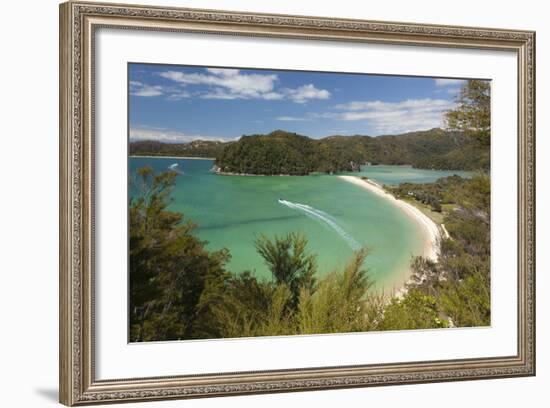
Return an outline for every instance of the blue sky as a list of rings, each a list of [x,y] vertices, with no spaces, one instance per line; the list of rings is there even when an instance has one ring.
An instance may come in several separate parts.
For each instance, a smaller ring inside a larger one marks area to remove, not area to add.
[[[279,128],[317,138],[333,135],[371,135],[394,134],[443,126],[442,113],[455,105],[454,101],[463,82],[459,80],[397,76],[246,69],[210,68],[167,65],[129,64],[129,116],[131,140],[157,140],[165,142],[187,142],[198,139],[209,140],[234,140],[245,134],[268,133]]]

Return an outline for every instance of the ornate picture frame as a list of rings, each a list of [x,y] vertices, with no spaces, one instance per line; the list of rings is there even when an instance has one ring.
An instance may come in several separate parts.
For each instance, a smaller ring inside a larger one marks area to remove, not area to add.
[[[69,406],[96,403],[123,402],[312,390],[525,376],[535,375],[535,33],[530,31],[415,24],[221,11],[80,2],[67,2],[60,5],[60,333],[60,402]],[[106,27],[123,30],[205,33],[238,36],[422,46],[514,52],[517,56],[518,127],[517,132],[518,163],[517,184],[518,188],[517,309],[517,353],[512,355],[465,359],[274,370],[265,371],[101,380],[96,379],[95,318],[95,134],[94,59],[96,30]]]

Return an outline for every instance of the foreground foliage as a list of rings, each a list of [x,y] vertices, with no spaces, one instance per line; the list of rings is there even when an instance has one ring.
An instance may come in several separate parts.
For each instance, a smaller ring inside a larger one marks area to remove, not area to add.
[[[132,187],[140,191],[135,198],[131,198],[129,215],[130,223],[130,255],[129,259],[130,277],[130,341],[169,340],[194,337],[196,320],[200,318],[197,307],[206,288],[226,274],[224,267],[229,258],[227,251],[211,252],[206,251],[203,243],[193,233],[195,225],[178,213],[167,210],[169,195],[177,173],[169,172],[155,175],[149,166],[138,170],[138,178]]]

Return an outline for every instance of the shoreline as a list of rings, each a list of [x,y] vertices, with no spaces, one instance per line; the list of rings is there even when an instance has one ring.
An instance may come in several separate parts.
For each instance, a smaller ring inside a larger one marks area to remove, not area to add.
[[[130,158],[151,158],[172,159],[176,159],[197,160],[215,160],[215,158],[199,157],[176,156],[165,156],[157,155],[159,156],[149,155],[129,155]]]
[[[213,172],[218,175],[225,176],[230,176],[251,177],[290,177],[293,175],[287,174],[268,175],[262,174],[241,173],[226,172],[214,170]],[[302,176],[298,176],[296,177],[300,177]]]
[[[442,228],[434,221],[413,205],[405,201],[396,198],[385,190],[381,185],[372,181],[362,179],[357,176],[341,175],[336,176],[347,182],[354,184],[367,190],[385,199],[401,209],[422,228],[424,237],[424,243],[422,256],[436,262],[438,261],[439,246],[442,234]],[[412,272],[409,266],[407,276],[403,282],[395,292],[395,296],[401,297],[407,293],[407,284],[411,282],[411,276]]]

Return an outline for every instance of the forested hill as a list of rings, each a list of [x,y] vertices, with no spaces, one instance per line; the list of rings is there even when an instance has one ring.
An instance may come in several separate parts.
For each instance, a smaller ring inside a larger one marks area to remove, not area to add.
[[[433,129],[403,134],[373,137],[367,136],[331,136],[321,139],[312,139],[306,136],[279,130],[266,135],[245,135],[235,142],[204,141],[198,140],[188,143],[174,144],[151,141],[130,142],[130,154],[140,156],[208,157],[216,159],[216,165],[222,173],[259,174],[272,175],[277,174],[304,175],[316,172],[326,173],[358,170],[360,165],[365,163],[399,165],[407,164],[418,168],[450,170],[476,170],[489,168],[489,147],[473,144],[462,132]]]
[[[130,155],[141,156],[163,156],[186,157],[197,157],[214,158],[218,157],[225,146],[231,143],[230,142],[196,140],[188,143],[166,143],[155,141],[138,141],[130,142],[129,151]]]
[[[358,170],[360,165],[365,163],[399,165],[408,164],[418,168],[437,169],[470,170],[489,169],[489,148],[472,144],[463,133],[433,129],[426,131],[415,132],[399,135],[373,137],[365,136],[332,136],[317,140],[300,135],[279,130],[266,135],[257,135],[243,136],[239,141],[225,146],[216,160],[216,165],[221,172],[245,174],[261,174],[270,175],[277,174],[304,175],[316,172],[326,173]]]

